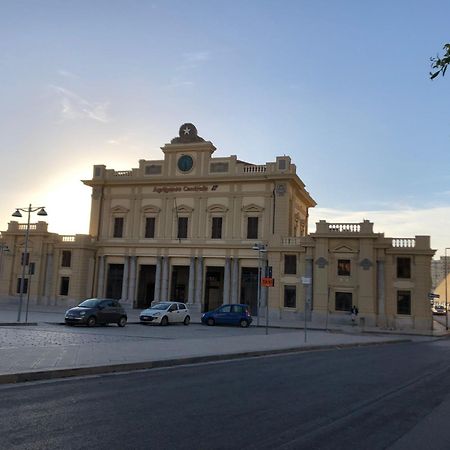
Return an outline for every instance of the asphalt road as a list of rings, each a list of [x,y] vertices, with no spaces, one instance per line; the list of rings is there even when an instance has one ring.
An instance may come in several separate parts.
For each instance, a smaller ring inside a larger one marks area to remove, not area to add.
[[[450,448],[450,433],[446,424],[450,403],[447,392],[450,386],[450,340],[425,343],[401,344],[339,350],[322,351],[148,371],[0,387],[0,449],[11,449],[279,449],[446,449]]]

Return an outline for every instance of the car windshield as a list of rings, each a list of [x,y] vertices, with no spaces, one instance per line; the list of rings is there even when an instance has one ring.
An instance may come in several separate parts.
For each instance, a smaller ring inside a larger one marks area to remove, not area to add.
[[[78,305],[79,307],[83,307],[87,308],[96,307],[100,302],[100,300],[98,299],[87,299]]]
[[[161,310],[165,310],[172,304],[170,303],[165,302],[161,303],[158,303],[150,307],[149,309]]]

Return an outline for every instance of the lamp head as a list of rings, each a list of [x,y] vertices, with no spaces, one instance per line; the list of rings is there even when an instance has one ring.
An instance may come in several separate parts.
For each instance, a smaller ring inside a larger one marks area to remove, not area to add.
[[[46,216],[48,215],[44,208],[42,207],[37,213],[37,215],[42,216]]]
[[[22,216],[21,212],[17,209],[16,210],[12,215],[14,217],[22,217]]]

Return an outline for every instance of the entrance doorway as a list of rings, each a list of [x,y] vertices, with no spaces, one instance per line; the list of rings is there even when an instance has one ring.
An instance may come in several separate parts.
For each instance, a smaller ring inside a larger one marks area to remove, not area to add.
[[[211,267],[206,268],[205,288],[204,307],[203,311],[209,311],[217,308],[223,304],[223,289],[224,267]]]
[[[156,265],[140,265],[138,290],[137,294],[136,307],[142,309],[149,307],[154,299],[155,283]]]
[[[258,268],[247,268],[243,267],[241,274],[241,290],[240,301],[241,303],[249,305],[252,315],[257,315],[258,278]]]
[[[171,292],[170,300],[182,302],[186,303],[188,300],[189,278],[189,266],[172,266]]]
[[[106,297],[119,300],[121,299],[122,291],[123,278],[124,268],[124,264],[109,264],[108,267],[107,283],[106,288]]]

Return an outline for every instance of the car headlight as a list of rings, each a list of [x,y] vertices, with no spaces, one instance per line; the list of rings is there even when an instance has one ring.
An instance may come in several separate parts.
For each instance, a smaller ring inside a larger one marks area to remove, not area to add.
[[[162,314],[160,312],[156,312],[152,314],[154,318],[155,317],[159,316]]]
[[[85,316],[86,315],[86,311],[83,311],[78,314],[81,316]]]

